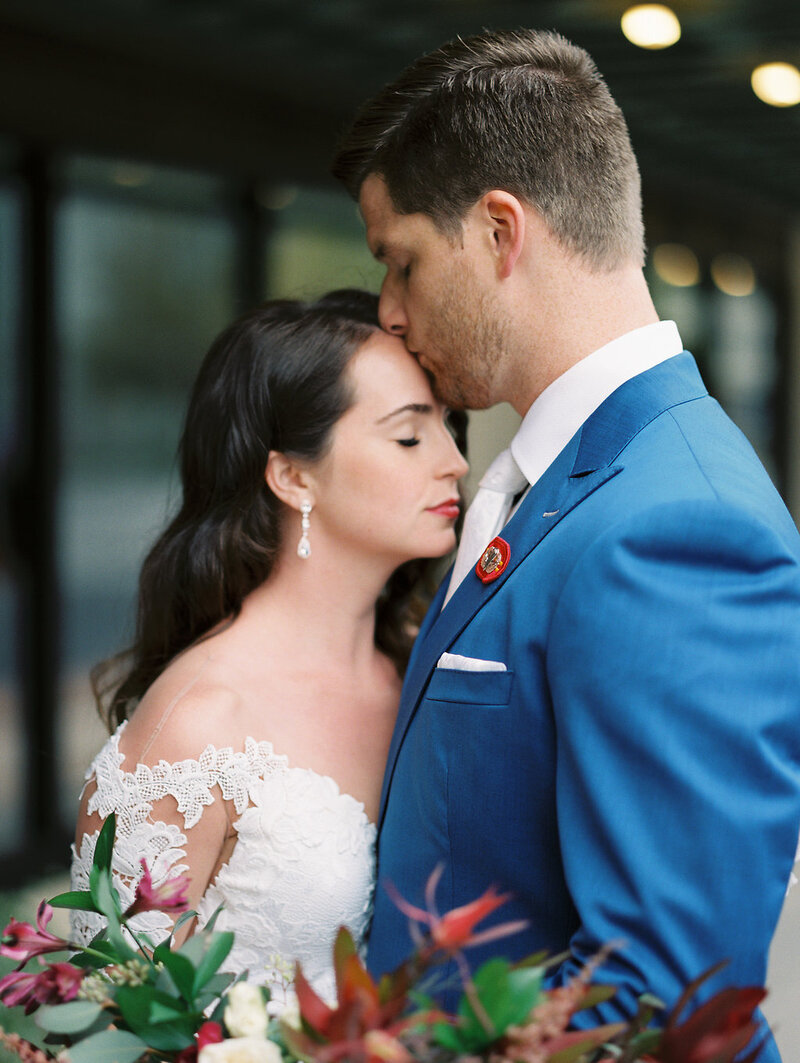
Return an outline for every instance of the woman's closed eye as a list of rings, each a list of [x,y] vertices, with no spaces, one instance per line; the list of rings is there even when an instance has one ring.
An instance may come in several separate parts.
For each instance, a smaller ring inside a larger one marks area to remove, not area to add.
[[[420,439],[416,437],[411,437],[407,438],[397,439],[396,442],[402,446],[407,447],[412,447],[417,445],[420,443]]]

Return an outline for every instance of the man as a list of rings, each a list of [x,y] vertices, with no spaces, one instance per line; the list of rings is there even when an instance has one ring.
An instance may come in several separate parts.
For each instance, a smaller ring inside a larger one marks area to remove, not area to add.
[[[624,120],[589,56],[556,34],[522,31],[459,39],[421,59],[362,109],[339,151],[333,170],[360,203],[370,248],[386,268],[380,307],[383,328],[404,338],[448,405],[477,409],[508,400],[525,419],[509,450],[490,471],[468,515],[454,578],[443,585],[422,628],[407,675],[385,779],[380,822],[379,881],[368,959],[376,973],[394,967],[410,950],[406,922],[379,883],[388,881],[415,904],[433,867],[445,863],[436,901],[443,910],[473,899],[493,881],[514,896],[497,917],[529,919],[529,929],[504,943],[504,951],[518,957],[542,948],[570,954],[550,979],[559,985],[608,942],[623,942],[601,972],[619,991],[601,1010],[607,1020],[632,1013],[646,988],[671,1005],[688,982],[723,958],[731,962],[705,992],[730,984],[763,984],[767,955],[793,862],[800,820],[800,542],[796,528],[749,445],[709,396],[672,322],[659,322],[645,283],[639,176]],[[759,1059],[779,1059],[770,1035]]]

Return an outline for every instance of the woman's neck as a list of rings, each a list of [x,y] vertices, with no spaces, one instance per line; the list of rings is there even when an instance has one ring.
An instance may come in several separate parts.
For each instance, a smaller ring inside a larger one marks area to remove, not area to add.
[[[378,597],[392,571],[387,565],[358,563],[341,557],[325,556],[325,548],[318,547],[307,560],[299,559],[294,552],[285,551],[265,583],[251,592],[245,600],[237,625],[242,632],[249,630],[255,640],[274,640],[271,645],[302,648],[302,657],[323,667],[353,670],[368,669],[374,665],[375,608]]]

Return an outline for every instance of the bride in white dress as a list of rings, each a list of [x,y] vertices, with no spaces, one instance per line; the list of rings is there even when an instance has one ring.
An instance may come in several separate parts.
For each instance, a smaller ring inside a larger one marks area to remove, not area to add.
[[[331,946],[338,926],[346,923],[360,940],[368,927],[374,879],[375,828],[383,770],[414,628],[417,593],[429,563],[411,559],[439,558],[454,547],[459,478],[467,468],[426,377],[400,340],[379,330],[376,297],[353,291],[334,293],[310,305],[279,300],[245,316],[217,338],[203,363],[190,402],[181,447],[182,508],[146,559],[141,576],[136,640],[131,651],[100,669],[97,694],[114,732],[87,772],[73,852],[73,888],[86,888],[99,827],[111,811],[118,817],[114,873],[124,909],[131,899],[145,859],[156,884],[186,869],[191,877],[190,902],[202,927],[221,903],[224,907],[216,925],[237,935],[225,968],[269,986],[279,1002],[284,988],[281,967],[298,959],[318,993],[332,999]],[[144,912],[137,923],[157,940],[172,929],[168,916]],[[100,916],[77,912],[73,932],[84,942],[100,928]]]

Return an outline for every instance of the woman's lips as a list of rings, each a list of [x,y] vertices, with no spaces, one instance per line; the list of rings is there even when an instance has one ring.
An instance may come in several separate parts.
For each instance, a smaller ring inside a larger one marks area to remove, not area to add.
[[[459,516],[460,510],[460,503],[458,499],[450,499],[434,507],[430,507],[428,511],[444,517],[448,519],[455,519]]]

